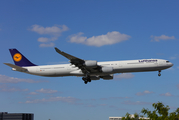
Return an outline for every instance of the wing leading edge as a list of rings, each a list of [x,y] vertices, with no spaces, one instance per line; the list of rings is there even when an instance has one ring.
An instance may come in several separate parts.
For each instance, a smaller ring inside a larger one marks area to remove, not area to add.
[[[73,56],[69,54],[62,51],[55,47],[56,52],[57,52],[71,61],[69,62],[75,65],[75,66],[79,67],[83,65],[85,61],[79,58]]]

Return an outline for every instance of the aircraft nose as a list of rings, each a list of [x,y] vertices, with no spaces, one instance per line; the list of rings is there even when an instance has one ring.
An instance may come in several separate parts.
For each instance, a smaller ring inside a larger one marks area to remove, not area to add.
[[[174,64],[170,62],[170,63],[171,68]]]

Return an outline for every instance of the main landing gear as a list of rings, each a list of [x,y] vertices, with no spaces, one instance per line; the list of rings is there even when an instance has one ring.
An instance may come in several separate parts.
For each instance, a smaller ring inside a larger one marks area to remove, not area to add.
[[[86,85],[88,82],[91,82],[91,80],[89,76],[85,77],[82,78],[82,79]]]
[[[158,75],[159,76],[161,76],[161,71],[157,71],[159,72]]]

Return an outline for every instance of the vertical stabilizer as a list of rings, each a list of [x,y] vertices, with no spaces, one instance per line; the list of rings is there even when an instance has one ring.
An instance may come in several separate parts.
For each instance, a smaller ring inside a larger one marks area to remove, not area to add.
[[[24,56],[16,49],[9,49],[10,52],[13,60],[15,64],[16,65],[21,67],[32,66],[37,66],[31,62]]]

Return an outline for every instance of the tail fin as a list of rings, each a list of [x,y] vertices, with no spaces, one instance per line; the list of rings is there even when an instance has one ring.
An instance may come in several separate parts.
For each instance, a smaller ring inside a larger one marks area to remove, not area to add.
[[[15,64],[16,65],[21,67],[32,66],[36,66],[36,65],[32,63],[24,56],[16,49],[9,49],[10,52],[13,60]]]

